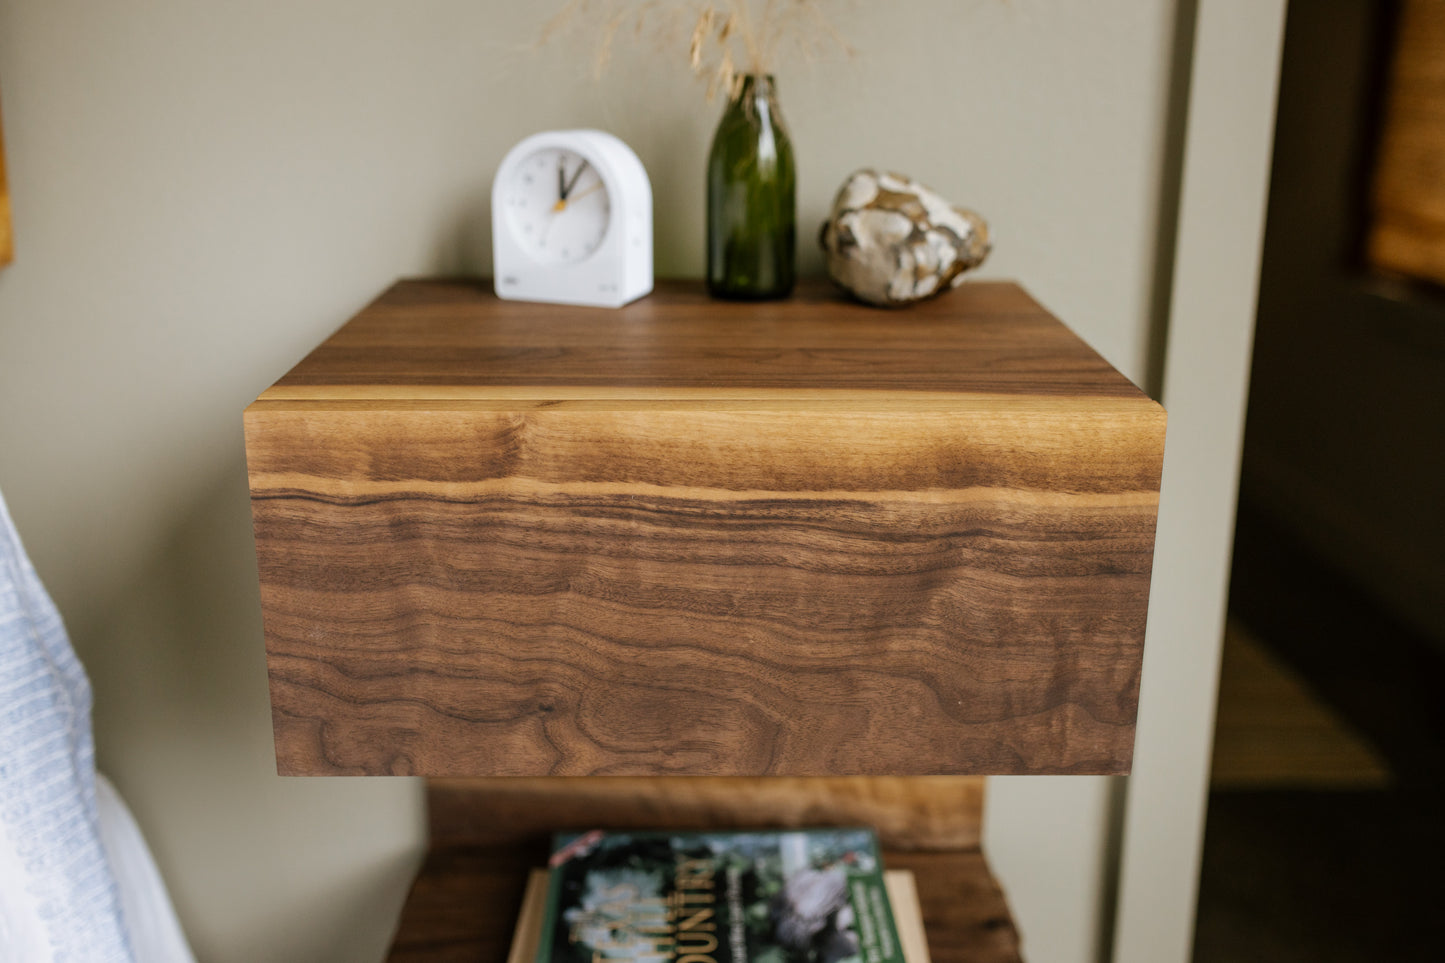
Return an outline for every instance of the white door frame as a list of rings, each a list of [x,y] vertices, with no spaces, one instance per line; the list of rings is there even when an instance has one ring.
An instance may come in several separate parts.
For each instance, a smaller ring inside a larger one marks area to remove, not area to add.
[[[1270,163],[1286,0],[1198,0],[1162,392],[1169,419],[1134,764],[1126,789],[1112,963],[1186,963],[1191,956],[1221,650]]]

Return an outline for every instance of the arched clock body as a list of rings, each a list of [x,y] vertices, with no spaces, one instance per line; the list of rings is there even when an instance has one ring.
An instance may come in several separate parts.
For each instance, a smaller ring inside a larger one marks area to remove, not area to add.
[[[617,137],[599,130],[581,129],[537,133],[521,141],[506,154],[495,177],[492,190],[494,285],[499,298],[617,307],[650,293],[653,286],[652,201],[649,177],[635,153]]]

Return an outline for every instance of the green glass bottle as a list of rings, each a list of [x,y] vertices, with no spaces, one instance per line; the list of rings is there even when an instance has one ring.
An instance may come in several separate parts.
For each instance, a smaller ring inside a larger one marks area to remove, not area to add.
[[[707,176],[707,285],[714,297],[733,299],[778,299],[788,297],[794,285],[796,233],[795,170],[791,144],[778,107],[775,83],[770,75],[746,75],[720,121],[711,146]]]

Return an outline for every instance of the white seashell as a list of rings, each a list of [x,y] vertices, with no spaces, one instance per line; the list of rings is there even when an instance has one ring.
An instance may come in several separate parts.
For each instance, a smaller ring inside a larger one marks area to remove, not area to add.
[[[877,305],[898,306],[927,298],[962,283],[964,272],[981,264],[991,249],[987,224],[977,213],[954,205],[926,187],[902,175],[865,169],[851,175],[840,189],[819,234],[832,279],[861,300]]]
[[[837,203],[848,208],[863,208],[870,204],[877,196],[879,185],[876,180],[865,178],[853,178],[848,181],[840,192]]]

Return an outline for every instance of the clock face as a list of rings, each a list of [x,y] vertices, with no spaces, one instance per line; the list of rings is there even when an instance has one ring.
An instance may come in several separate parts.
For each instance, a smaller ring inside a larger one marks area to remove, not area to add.
[[[611,217],[610,197],[600,174],[587,159],[573,150],[557,147],[544,147],[529,154],[513,168],[500,193],[508,223],[520,246],[539,262],[557,264],[576,263],[586,259],[599,248],[607,232]]]
[[[494,289],[500,299],[606,307],[621,307],[653,290],[652,193],[647,174],[635,152],[612,134],[596,129],[544,130],[524,138],[507,151],[492,180],[491,207]]]

